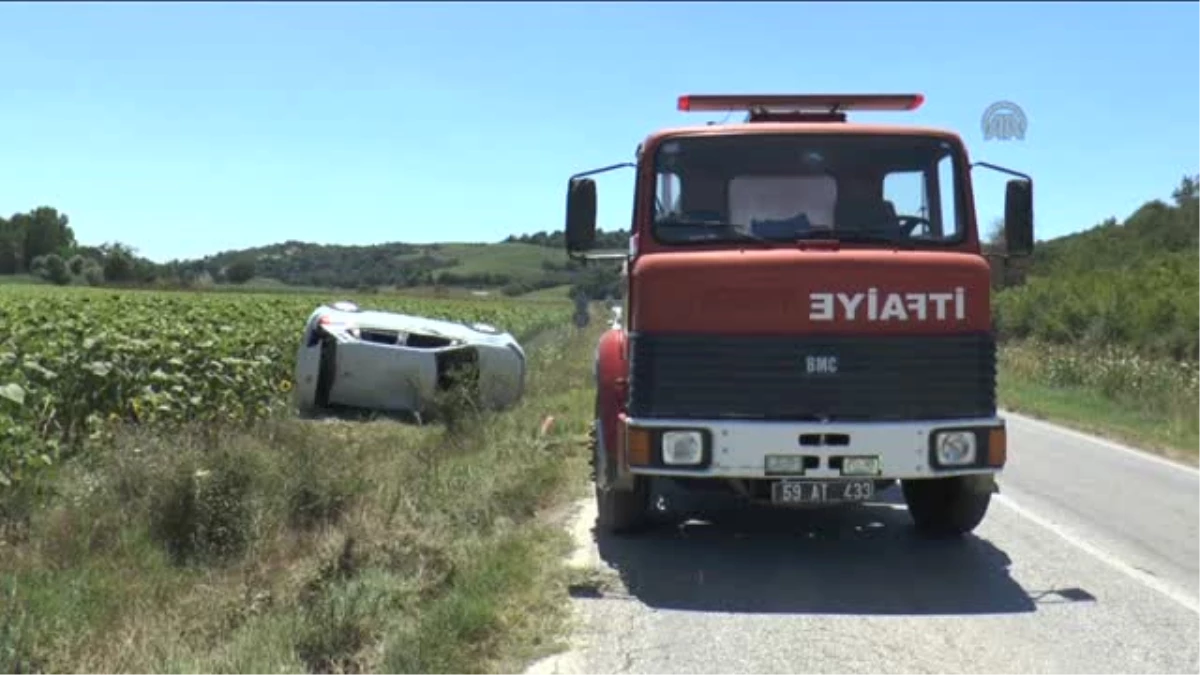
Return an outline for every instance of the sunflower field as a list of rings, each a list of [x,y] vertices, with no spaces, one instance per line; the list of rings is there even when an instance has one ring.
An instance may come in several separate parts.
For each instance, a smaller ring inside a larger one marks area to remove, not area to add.
[[[295,354],[305,320],[318,305],[331,300],[330,296],[283,293],[211,293],[136,291],[13,285],[0,287],[0,486],[10,484],[98,439],[122,424],[166,424],[188,422],[250,423],[288,408]],[[477,321],[493,324],[524,340],[548,326],[569,322],[570,305],[487,299],[430,299],[372,294],[361,306],[459,321]]]

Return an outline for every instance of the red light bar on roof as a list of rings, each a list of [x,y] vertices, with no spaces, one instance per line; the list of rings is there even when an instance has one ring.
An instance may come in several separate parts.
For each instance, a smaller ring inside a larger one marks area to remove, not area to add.
[[[924,103],[924,94],[820,94],[778,95],[734,94],[730,95],[683,95],[678,98],[678,110],[688,112],[711,111],[742,111],[761,110],[839,112],[854,110],[893,111],[913,111]]]

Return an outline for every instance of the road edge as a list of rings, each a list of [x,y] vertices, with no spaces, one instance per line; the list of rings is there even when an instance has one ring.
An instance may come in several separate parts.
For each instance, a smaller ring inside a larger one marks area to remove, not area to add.
[[[1156,464],[1180,470],[1195,475],[1200,475],[1200,468],[1179,460],[1171,456],[1160,454],[1070,426],[1061,421],[1034,417],[1027,413],[1018,412],[1008,409],[1000,408],[997,412],[1002,417],[1014,419],[1033,426],[1040,426],[1067,435],[1140,458]]]

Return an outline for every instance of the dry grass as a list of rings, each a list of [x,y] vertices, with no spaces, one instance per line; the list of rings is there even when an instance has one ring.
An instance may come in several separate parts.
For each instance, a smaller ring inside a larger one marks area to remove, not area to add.
[[[572,481],[586,475],[584,439],[591,410],[590,362],[597,332],[565,330],[532,350],[529,388],[521,407],[505,414],[461,416],[453,427],[415,427],[393,422],[356,423],[279,419],[245,431],[201,427],[170,433],[130,432],[3,500],[4,529],[0,535],[0,670],[117,672],[477,672],[512,669],[547,650],[562,624],[565,581],[559,560],[568,543],[561,531],[538,516],[561,500]],[[556,419],[546,436],[539,431],[547,415]]]

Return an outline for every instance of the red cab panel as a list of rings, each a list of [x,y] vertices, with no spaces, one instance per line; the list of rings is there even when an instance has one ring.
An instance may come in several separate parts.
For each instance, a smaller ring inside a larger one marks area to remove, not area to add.
[[[749,334],[925,334],[978,332],[990,330],[990,269],[986,260],[976,255],[954,252],[857,250],[804,250],[789,248],[769,250],[732,250],[660,253],[640,255],[630,272],[631,284],[637,288],[630,326],[637,332]]]

